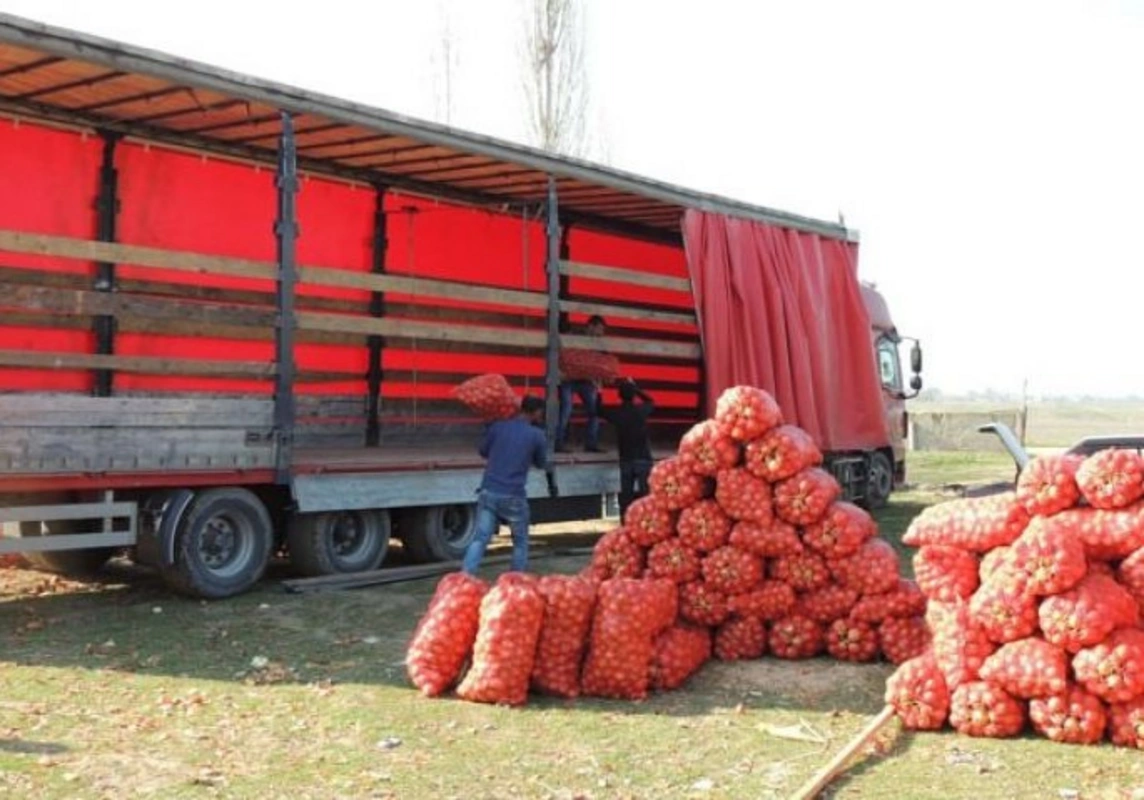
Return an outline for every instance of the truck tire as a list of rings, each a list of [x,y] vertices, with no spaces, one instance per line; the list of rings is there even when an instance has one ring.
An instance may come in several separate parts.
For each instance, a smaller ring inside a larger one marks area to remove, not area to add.
[[[206,599],[221,599],[245,592],[261,578],[270,560],[275,538],[270,516],[265,506],[253,493],[241,488],[215,488],[198,493],[182,517],[175,534],[174,564],[163,571],[164,578],[172,588],[185,594]]]
[[[37,570],[54,573],[70,577],[89,577],[98,572],[117,550],[113,548],[86,548],[74,550],[24,553],[22,557],[27,564]],[[21,536],[64,535],[76,532],[74,522],[63,520],[47,522],[20,522]]]
[[[876,510],[886,507],[893,489],[894,475],[893,463],[888,455],[881,451],[876,451],[870,457],[867,470],[867,480],[865,500],[866,507],[870,510]]]
[[[363,572],[378,569],[387,554],[391,532],[390,516],[387,510],[360,510],[352,511],[328,512],[296,515],[288,526],[288,545],[291,563],[301,575],[314,576]]]
[[[413,509],[406,512],[402,519],[401,528],[402,542],[413,560],[422,563],[461,560],[475,533],[477,505],[471,504],[442,505]]]

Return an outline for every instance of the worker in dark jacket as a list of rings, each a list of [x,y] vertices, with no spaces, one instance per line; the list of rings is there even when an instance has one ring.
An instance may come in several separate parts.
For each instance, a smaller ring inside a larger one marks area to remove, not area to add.
[[[648,477],[653,464],[646,421],[655,408],[653,399],[629,378],[620,383],[619,390],[622,405],[613,408],[601,406],[599,410],[600,417],[615,427],[618,446],[621,484],[619,497],[621,520],[633,501],[648,494]]]
[[[543,431],[538,425],[542,422],[545,404],[541,398],[523,397],[520,414],[510,419],[493,422],[487,426],[479,451],[487,463],[478,493],[476,531],[463,559],[463,570],[471,575],[477,571],[489,543],[502,522],[510,527],[513,547],[511,567],[515,572],[527,569],[530,516],[526,487],[530,467],[545,470],[548,476],[549,494],[556,497],[555,481],[547,457],[547,441]]]

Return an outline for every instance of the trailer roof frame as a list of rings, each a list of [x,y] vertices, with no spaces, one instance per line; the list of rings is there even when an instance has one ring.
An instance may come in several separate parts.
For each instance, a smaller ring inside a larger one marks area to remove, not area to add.
[[[147,49],[0,13],[0,112],[100,130],[115,131],[132,137],[273,165],[281,123],[269,122],[270,115],[285,112],[308,119],[299,133],[339,133],[325,147],[336,147],[344,141],[373,137],[391,147],[367,151],[371,159],[414,149],[440,148],[444,160],[473,159],[452,171],[487,169],[521,179],[467,188],[464,176],[452,180],[435,176],[452,172],[427,158],[419,160],[425,167],[394,173],[379,165],[355,166],[353,152],[340,156],[298,156],[299,167],[305,171],[511,213],[541,208],[536,185],[551,175],[570,193],[560,197],[562,222],[677,245],[682,241],[680,225],[686,208],[714,212],[849,241],[858,241],[857,232],[833,223],[690,189],[579,159],[554,155],[529,147]],[[580,203],[576,196],[591,189]],[[184,106],[188,96],[196,105]]]

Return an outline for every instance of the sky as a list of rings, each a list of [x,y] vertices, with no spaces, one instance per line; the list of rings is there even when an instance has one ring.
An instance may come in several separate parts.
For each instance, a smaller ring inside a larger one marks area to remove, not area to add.
[[[582,0],[594,155],[621,169],[775,208],[846,223],[861,232],[860,275],[885,293],[899,330],[924,342],[926,384],[950,393],[989,389],[1039,394],[1144,395],[1144,371],[1133,365],[1144,286],[1144,0],[862,0],[703,0]],[[3,11],[141,45],[431,120],[442,114],[439,41],[447,17],[456,55],[450,124],[519,142],[527,139],[518,51],[525,0],[325,0],[321,3],[198,0],[189,4],[101,0],[0,0]]]

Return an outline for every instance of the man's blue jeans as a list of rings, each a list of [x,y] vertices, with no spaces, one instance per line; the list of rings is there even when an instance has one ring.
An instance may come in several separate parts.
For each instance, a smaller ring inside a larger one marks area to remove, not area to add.
[[[523,571],[527,570],[529,538],[530,510],[527,498],[495,494],[482,490],[478,496],[475,534],[466,551],[463,561],[463,572],[475,574],[490,542],[502,522],[510,527],[513,547],[511,565],[513,571]]]
[[[555,445],[562,448],[566,445],[573,408],[573,394],[577,395],[584,405],[587,416],[587,427],[585,447],[590,450],[598,447],[599,419],[597,415],[599,394],[597,387],[593,382],[586,380],[575,380],[559,384],[559,419]]]

